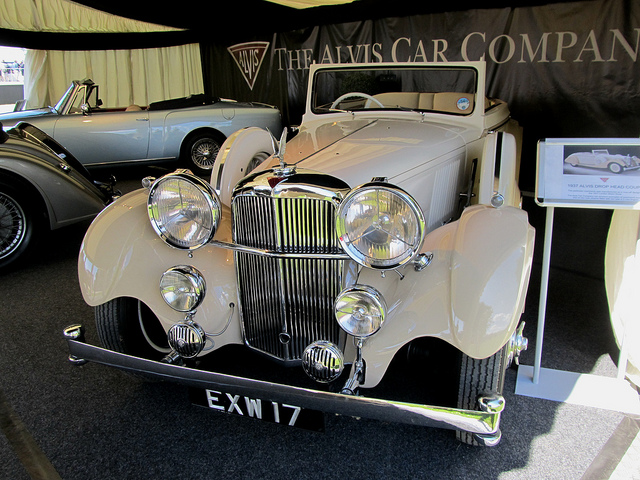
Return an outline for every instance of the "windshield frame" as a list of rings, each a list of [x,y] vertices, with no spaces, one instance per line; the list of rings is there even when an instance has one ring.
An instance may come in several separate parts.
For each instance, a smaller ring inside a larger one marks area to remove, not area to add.
[[[70,85],[66,91],[61,97],[60,99],[53,108],[57,113],[62,114],[66,105],[71,97],[77,86],[75,82]]]
[[[458,117],[469,117],[479,110],[484,112],[484,108],[477,108],[476,98],[484,100],[484,70],[480,71],[476,62],[457,62],[453,63],[409,64],[400,63],[313,65],[313,76],[310,80],[307,101],[307,112],[313,115],[322,115],[340,112],[372,112],[409,111],[423,113],[452,115]],[[353,92],[370,93],[377,95],[391,92],[415,95],[407,105],[389,104],[382,108],[370,99],[359,105],[351,99],[350,105],[345,108],[341,102],[337,105],[332,104],[339,96],[340,90],[347,76],[368,75],[369,85],[361,77],[360,82],[351,82],[358,86],[346,89]],[[421,93],[420,100],[436,93],[458,95],[457,99],[453,97],[449,101],[455,102],[446,108],[435,108],[427,103],[419,105],[417,97]],[[446,84],[451,87],[454,76],[464,77],[465,88],[444,88],[432,91],[412,89],[418,84],[427,85],[437,83]],[[399,89],[394,89],[390,86],[381,86],[378,80],[383,74],[390,78],[397,78]],[[370,86],[371,79],[376,79],[376,87]],[[333,80],[337,85],[330,85]],[[329,93],[333,89],[333,96]]]

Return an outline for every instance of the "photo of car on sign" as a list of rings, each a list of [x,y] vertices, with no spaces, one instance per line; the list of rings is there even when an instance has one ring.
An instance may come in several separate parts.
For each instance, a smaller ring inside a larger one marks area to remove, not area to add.
[[[582,167],[585,172],[593,175],[594,170],[588,171],[588,169],[602,169],[607,170],[611,173],[618,174],[628,171],[640,169],[640,158],[635,154],[618,154],[610,153],[609,149],[593,149],[590,151],[577,152],[569,155],[565,158],[564,163],[573,167]],[[575,174],[575,169],[570,172]]]
[[[121,197],[92,223],[84,239],[77,270],[84,300],[95,309],[96,328],[103,347],[87,344],[79,322],[64,330],[73,363],[98,362],[140,375],[171,380],[195,389],[212,410],[246,414],[246,403],[264,409],[287,405],[322,412],[455,430],[459,441],[474,445],[496,445],[501,437],[499,422],[505,405],[502,393],[506,369],[527,346],[521,323],[533,255],[534,233],[522,208],[518,183],[521,129],[503,101],[485,96],[485,63],[313,65],[310,69],[305,113],[293,139],[257,128],[242,129],[227,138],[213,165],[210,183],[184,170],[143,180],[143,188]]]

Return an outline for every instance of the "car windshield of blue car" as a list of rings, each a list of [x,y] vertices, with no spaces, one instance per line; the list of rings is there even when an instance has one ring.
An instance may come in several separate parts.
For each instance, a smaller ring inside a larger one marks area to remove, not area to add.
[[[311,108],[314,114],[332,113],[338,111],[389,110],[401,111],[405,110],[441,113],[456,115],[469,115],[474,111],[477,86],[477,74],[475,69],[460,67],[415,67],[392,69],[372,66],[364,68],[360,67],[319,70],[314,77]]]
[[[69,100],[70,97],[73,92],[74,88],[74,87],[73,83],[67,90],[54,107],[53,107],[57,114],[63,112],[65,105]]]

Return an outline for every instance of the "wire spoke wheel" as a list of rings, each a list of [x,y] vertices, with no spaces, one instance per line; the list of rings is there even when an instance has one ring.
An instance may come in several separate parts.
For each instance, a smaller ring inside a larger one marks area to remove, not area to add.
[[[198,167],[204,170],[211,170],[213,166],[220,147],[217,142],[210,138],[202,138],[194,143],[191,149],[191,158],[193,163]]]
[[[27,230],[26,226],[27,222],[25,213],[19,203],[10,196],[5,193],[0,191],[0,260],[7,258],[16,252],[25,241],[27,234]]]

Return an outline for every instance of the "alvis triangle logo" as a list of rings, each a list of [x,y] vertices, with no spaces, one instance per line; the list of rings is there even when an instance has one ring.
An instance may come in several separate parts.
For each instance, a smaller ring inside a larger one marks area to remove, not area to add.
[[[250,89],[253,90],[254,84],[266,52],[269,46],[269,42],[259,42],[249,42],[235,45],[228,48],[229,53],[232,55]]]

